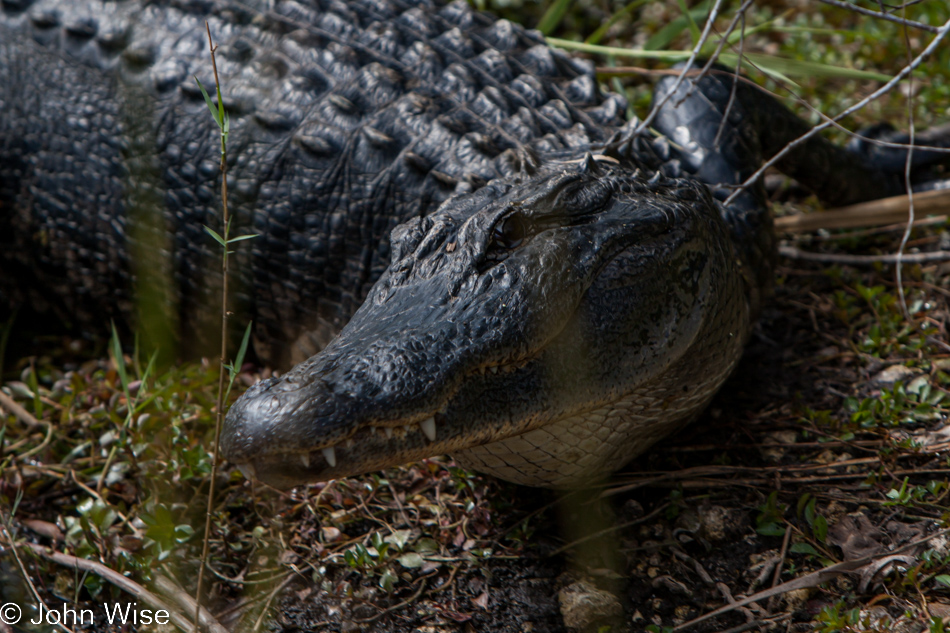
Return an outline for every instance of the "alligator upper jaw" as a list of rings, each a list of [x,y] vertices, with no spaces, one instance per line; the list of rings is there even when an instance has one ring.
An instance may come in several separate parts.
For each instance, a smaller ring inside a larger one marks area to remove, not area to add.
[[[310,482],[352,476],[467,448],[488,440],[504,431],[510,432],[507,416],[499,416],[497,425],[488,420],[478,429],[468,429],[462,434],[454,421],[452,402],[448,402],[438,410],[421,410],[403,417],[384,420],[358,420],[348,416],[336,432],[328,430],[330,417],[300,415],[300,409],[333,399],[333,383],[324,380],[310,381],[300,391],[287,390],[287,383],[272,379],[256,384],[231,409],[222,439],[223,452],[247,477],[283,489]],[[523,368],[523,363],[503,366],[482,366],[467,379],[467,384],[482,382],[487,386],[490,382],[504,379],[505,375]],[[321,437],[310,442],[306,437],[320,432]]]

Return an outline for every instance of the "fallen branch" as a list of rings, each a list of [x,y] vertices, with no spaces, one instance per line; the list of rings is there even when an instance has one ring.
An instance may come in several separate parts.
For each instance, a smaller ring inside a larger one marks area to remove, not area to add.
[[[39,420],[6,394],[0,391],[0,412],[6,411],[25,424],[31,431],[41,428],[45,428],[46,435],[40,444],[25,452],[19,454],[18,450],[29,442],[29,438],[24,438],[18,441],[2,450],[3,453],[17,453],[17,458],[22,460],[43,450],[52,441],[53,425],[47,421]]]
[[[744,484],[752,486],[770,485],[775,473],[783,473],[783,482],[796,485],[865,478],[869,477],[869,471],[832,474],[834,470],[856,466],[865,466],[869,468],[880,463],[880,458],[876,456],[856,458],[825,464],[811,464],[800,466],[744,467],[740,466],[706,465],[672,471],[662,471],[646,472],[627,476],[617,475],[618,484],[601,492],[600,497],[608,497],[645,487],[673,485],[689,487],[690,482],[708,485],[720,482],[724,485]],[[919,456],[940,454],[950,449],[950,444],[943,442],[920,447],[918,452],[895,455],[897,460]],[[949,469],[912,468],[904,470],[895,470],[891,473],[895,478],[918,474],[947,474]],[[747,475],[744,479],[717,479],[725,477]],[[827,470],[828,474],[810,475],[805,473]],[[781,445],[793,449],[795,444]]]
[[[75,570],[91,572],[157,610],[164,610],[168,612],[172,623],[183,631],[188,632],[192,630],[193,624],[191,620],[146,588],[127,577],[98,562],[80,558],[50,549],[41,545],[29,543],[24,543],[19,547],[26,547],[31,549],[38,555],[52,562]],[[206,609],[201,609],[200,623],[208,633],[228,633],[227,629],[220,625]]]
[[[837,0],[818,0],[829,5],[845,9],[853,12],[888,21],[905,26],[915,28],[936,34],[940,30],[933,26],[919,22],[902,18],[885,13],[873,11],[853,4],[844,2]]]
[[[903,264],[920,264],[950,261],[950,251],[936,251],[920,253],[910,253],[899,255],[895,253],[875,255],[858,255],[808,252],[788,245],[780,245],[778,250],[780,255],[787,258],[808,261],[853,265],[895,264],[899,262]]]
[[[155,588],[184,611],[188,613],[195,613],[197,605],[192,597],[174,581],[166,576],[156,572],[153,578]],[[202,608],[200,619],[201,626],[210,633],[228,633],[226,629],[220,624],[215,619],[206,609]],[[188,619],[187,624],[189,629],[193,627],[193,622]]]
[[[25,424],[32,430],[41,427],[48,427],[50,423],[42,422],[36,418],[4,392],[0,391],[0,409],[5,410]]]
[[[819,213],[810,213],[779,218],[775,220],[775,230],[786,233],[802,233],[825,229],[855,228],[903,223],[908,222],[910,201],[906,194],[843,207]],[[946,216],[950,210],[950,188],[913,194],[915,218],[922,219],[929,215]]]

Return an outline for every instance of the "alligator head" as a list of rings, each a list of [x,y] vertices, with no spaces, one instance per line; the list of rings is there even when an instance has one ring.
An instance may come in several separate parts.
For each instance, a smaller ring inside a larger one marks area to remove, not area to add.
[[[449,200],[431,215],[401,224],[392,233],[392,263],[349,323],[325,349],[280,378],[263,381],[249,389],[230,410],[222,438],[224,454],[247,473],[278,487],[362,473],[450,452],[462,463],[519,483],[557,487],[575,485],[610,472],[695,415],[724,380],[740,355],[749,321],[745,284],[718,207],[703,184],[651,175],[611,159],[588,156],[584,160],[558,164],[531,175],[495,181],[475,192]]]

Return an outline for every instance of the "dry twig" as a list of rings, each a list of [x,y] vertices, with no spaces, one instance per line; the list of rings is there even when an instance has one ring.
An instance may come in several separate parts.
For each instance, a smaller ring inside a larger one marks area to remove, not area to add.
[[[860,228],[908,222],[910,201],[907,195],[902,195],[866,202],[821,212],[782,217],[775,220],[775,226],[778,231],[786,233],[804,233],[823,229]],[[929,215],[946,216],[950,208],[950,188],[913,194],[915,214],[919,219]]]

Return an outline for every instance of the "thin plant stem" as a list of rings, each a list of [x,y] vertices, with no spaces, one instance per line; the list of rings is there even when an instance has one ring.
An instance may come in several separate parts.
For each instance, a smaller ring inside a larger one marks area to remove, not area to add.
[[[907,322],[911,322],[911,315],[907,305],[902,276],[903,262],[906,247],[910,237],[915,221],[915,203],[911,177],[913,159],[915,135],[914,106],[915,102],[913,74],[910,74],[907,95],[907,108],[909,139],[909,146],[906,157],[904,178],[908,201],[908,214],[907,223],[897,252],[895,276],[901,309]],[[908,28],[903,29],[904,41],[907,53],[908,62],[912,61],[913,55]]]
[[[934,33],[938,33],[939,29],[933,26],[884,13],[871,10],[850,3],[842,2],[839,0],[818,0],[822,3],[841,8],[854,12],[906,26]]]
[[[221,347],[217,407],[211,469],[207,502],[202,551],[195,595],[194,632],[198,633],[200,619],[201,599],[205,570],[209,553],[210,533],[219,455],[220,432],[223,424],[225,384],[225,370],[227,351],[228,312],[227,308],[228,294],[228,245],[230,220],[228,206],[226,145],[226,131],[221,127],[221,152],[220,169],[222,177],[222,208],[224,245],[222,251],[222,292],[221,315]],[[220,103],[220,84],[215,57],[215,49],[207,20],[206,27],[217,95]]]

